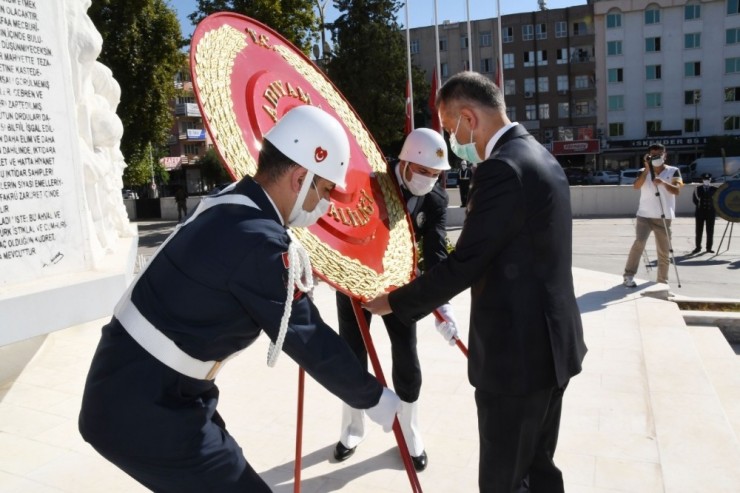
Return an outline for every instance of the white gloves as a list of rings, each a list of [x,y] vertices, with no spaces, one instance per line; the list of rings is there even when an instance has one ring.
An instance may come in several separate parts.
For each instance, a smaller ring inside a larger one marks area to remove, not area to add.
[[[458,335],[457,322],[451,305],[448,303],[439,307],[437,310],[444,320],[440,321],[435,316],[435,325],[437,330],[450,345],[455,345]]]
[[[386,387],[384,388],[378,404],[366,410],[367,416],[375,422],[381,425],[386,433],[387,432],[391,431],[396,415],[400,410],[401,402],[400,398],[392,391]]]

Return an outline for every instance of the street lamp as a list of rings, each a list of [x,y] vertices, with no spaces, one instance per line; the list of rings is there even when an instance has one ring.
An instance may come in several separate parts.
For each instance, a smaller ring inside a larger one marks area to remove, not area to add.
[[[694,129],[695,137],[695,155],[694,159],[698,159],[698,143],[699,137],[698,133],[699,131],[698,108],[698,103],[700,102],[701,96],[700,90],[696,89],[693,92],[693,101],[695,109]]]

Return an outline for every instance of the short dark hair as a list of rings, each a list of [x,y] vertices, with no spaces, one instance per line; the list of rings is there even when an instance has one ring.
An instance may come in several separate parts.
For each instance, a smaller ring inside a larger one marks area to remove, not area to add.
[[[445,84],[439,89],[436,100],[436,105],[438,110],[441,103],[448,105],[452,102],[467,102],[495,109],[505,110],[505,102],[503,94],[500,88],[490,79],[477,72],[468,71],[464,71],[456,74],[449,78]]]
[[[648,151],[661,151],[661,153],[665,153],[665,146],[662,144],[658,143],[654,143],[649,146]]]
[[[262,146],[258,159],[258,168],[257,173],[268,183],[274,182],[284,174],[298,165],[279,150],[267,139],[263,139]]]

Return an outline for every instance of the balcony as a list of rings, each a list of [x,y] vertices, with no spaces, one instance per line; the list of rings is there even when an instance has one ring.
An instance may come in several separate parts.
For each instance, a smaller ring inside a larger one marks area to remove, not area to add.
[[[197,103],[180,103],[175,105],[175,116],[202,117],[199,109]]]
[[[181,141],[185,140],[186,141],[206,141],[206,133],[205,129],[187,129],[186,132],[179,133],[179,140]]]

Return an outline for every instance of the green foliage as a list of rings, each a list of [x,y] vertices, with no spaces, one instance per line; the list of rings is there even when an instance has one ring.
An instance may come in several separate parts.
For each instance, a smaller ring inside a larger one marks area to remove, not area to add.
[[[151,167],[148,149],[149,142],[164,145],[170,133],[173,120],[170,102],[177,94],[173,81],[176,73],[182,65],[184,56],[180,49],[184,44],[176,15],[168,7],[163,0],[95,0],[87,13],[104,39],[99,61],[111,69],[114,77],[121,87],[121,101],[116,111],[122,121],[124,129],[121,145],[121,149],[129,166],[124,173],[124,183],[128,186],[142,185],[151,181]]]
[[[402,140],[405,121],[405,102],[407,71],[405,39],[396,20],[396,14],[403,3],[395,0],[335,0],[334,4],[341,14],[333,24],[334,53],[328,64],[328,75],[355,109],[383,151],[396,146]]]
[[[234,12],[248,16],[265,24],[283,36],[305,53],[308,54],[311,46],[311,39],[317,35],[319,22],[313,7],[314,2],[310,0],[198,0],[197,10],[188,16],[195,26],[208,15],[218,12]]]
[[[209,190],[218,185],[223,183],[232,181],[229,175],[226,171],[215,149],[211,148],[206,151],[206,152],[196,163],[200,168],[202,180]]]

